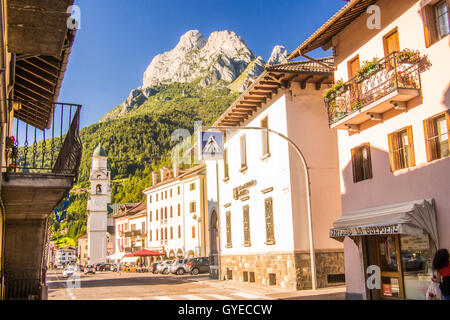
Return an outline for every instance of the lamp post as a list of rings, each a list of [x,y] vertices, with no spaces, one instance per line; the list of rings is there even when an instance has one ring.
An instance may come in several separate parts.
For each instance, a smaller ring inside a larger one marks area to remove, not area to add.
[[[258,127],[250,127],[236,126],[232,127],[222,126],[206,126],[198,128],[200,132],[204,129],[210,129],[224,131],[247,130],[253,130],[269,132],[274,134],[280,137],[288,142],[294,149],[301,160],[303,167],[306,179],[305,180],[305,186],[307,194],[307,202],[308,224],[309,234],[310,254],[310,258],[312,277],[312,289],[316,291],[316,278],[315,257],[315,253],[313,239],[312,218],[311,201],[310,182],[310,178],[306,160],[303,154],[298,146],[289,138],[283,134],[274,130],[268,128]]]

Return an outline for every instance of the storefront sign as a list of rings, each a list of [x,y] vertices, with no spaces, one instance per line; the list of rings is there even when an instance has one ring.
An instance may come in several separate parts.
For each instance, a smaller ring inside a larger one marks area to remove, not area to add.
[[[336,238],[348,236],[358,236],[379,235],[392,234],[396,234],[400,233],[401,225],[397,224],[396,225],[378,226],[357,227],[345,229],[330,229],[330,238]]]
[[[249,195],[249,191],[248,188],[249,188],[256,185],[257,183],[256,179],[251,181],[245,184],[240,186],[233,189],[233,198],[234,200],[238,200]]]

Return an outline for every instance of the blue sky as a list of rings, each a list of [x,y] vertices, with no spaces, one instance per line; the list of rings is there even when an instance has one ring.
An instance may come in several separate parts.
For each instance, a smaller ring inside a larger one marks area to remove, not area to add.
[[[95,123],[107,112],[122,103],[128,96],[131,90],[141,85],[144,71],[155,55],[172,49],[187,30],[198,29],[207,39],[211,32],[219,30],[230,30],[235,32],[245,40],[252,51],[267,60],[274,46],[278,44],[286,46],[289,52],[293,50],[347,3],[342,0],[318,0],[314,1],[298,0],[234,0],[224,1],[208,0],[173,1],[157,0],[74,0],[81,10],[81,28],[77,34],[59,98],[60,101],[82,104],[82,127]],[[311,55],[316,58],[328,54],[319,50]]]

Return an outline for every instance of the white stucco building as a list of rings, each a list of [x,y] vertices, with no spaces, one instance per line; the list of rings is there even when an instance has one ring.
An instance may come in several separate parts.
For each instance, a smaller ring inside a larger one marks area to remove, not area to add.
[[[175,165],[172,172],[166,168],[161,169],[161,179],[159,183],[157,180],[157,173],[153,172],[153,186],[145,189],[143,192],[146,196],[147,204],[147,215],[148,227],[147,237],[150,250],[161,251],[171,258],[178,257],[183,257],[206,256],[207,252],[206,247],[207,237],[205,225],[207,218],[205,218],[206,198],[206,178],[205,165],[200,165],[184,171],[179,171]]]
[[[339,175],[336,133],[329,130],[326,110],[323,105],[321,86],[332,82],[332,74],[328,66],[333,64],[332,59],[322,59],[317,63],[306,61],[266,67],[266,71],[238,98],[212,126],[227,127],[224,152],[224,161],[207,161],[208,171],[208,194],[210,217],[210,230],[220,229],[219,240],[210,232],[211,242],[220,247],[220,257],[219,266],[221,279],[231,279],[243,282],[252,282],[265,286],[277,286],[293,290],[308,289],[312,288],[311,248],[314,252],[314,266],[318,288],[343,283],[344,269],[343,245],[328,238],[329,228],[340,213]],[[292,146],[278,135],[264,131],[236,129],[232,127],[261,127],[274,130],[290,138],[302,151],[306,159],[310,177],[312,217],[308,215],[308,197],[305,172],[301,159]],[[218,210],[218,222],[214,214]],[[218,200],[219,208],[213,206]]]

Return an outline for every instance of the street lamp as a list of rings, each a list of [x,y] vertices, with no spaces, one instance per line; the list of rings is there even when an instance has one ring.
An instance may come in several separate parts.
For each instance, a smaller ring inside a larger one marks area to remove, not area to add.
[[[249,127],[237,126],[233,127],[221,126],[206,126],[204,127],[199,127],[200,132],[204,129],[210,129],[224,131],[247,130],[253,130],[264,131],[272,133],[280,137],[288,142],[294,149],[301,160],[303,167],[306,179],[305,180],[305,184],[307,195],[307,201],[308,223],[309,233],[310,251],[310,255],[312,278],[312,289],[316,291],[316,276],[315,259],[315,255],[313,239],[312,218],[311,203],[310,182],[310,178],[306,160],[303,154],[298,146],[289,138],[283,134],[274,130],[268,128],[258,127]]]

